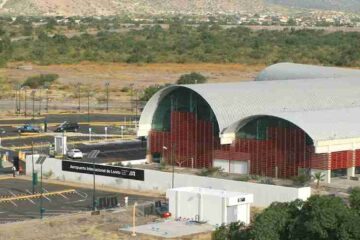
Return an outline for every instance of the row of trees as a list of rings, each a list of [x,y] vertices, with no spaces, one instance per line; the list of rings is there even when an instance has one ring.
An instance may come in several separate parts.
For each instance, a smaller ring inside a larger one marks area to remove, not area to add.
[[[205,83],[207,82],[207,78],[201,74],[200,73],[192,72],[192,73],[181,75],[180,77],[176,82],[176,84],[198,84]],[[167,86],[169,86],[169,84],[159,85],[160,84],[155,84],[145,88],[140,98],[141,101],[147,101],[158,91],[163,88]]]
[[[171,24],[168,30],[156,25],[137,30],[132,30],[120,32],[102,31],[95,35],[83,34],[70,37],[59,34],[52,35],[44,31],[38,32],[36,36],[12,41],[5,33],[0,42],[0,62],[3,64],[9,61],[31,61],[41,64],[74,63],[82,61],[143,63],[158,63],[167,62],[182,63],[205,62],[221,63],[268,64],[284,61],[344,66],[360,66],[360,33],[354,32],[337,32],[331,33],[315,30],[297,30],[289,29],[281,31],[270,31],[266,30],[254,31],[244,27],[238,27],[225,29],[217,25],[203,24],[197,27],[180,24]]]
[[[221,226],[213,233],[213,240],[309,240],[355,240],[360,239],[360,188],[356,188],[351,191],[348,205],[343,199],[333,196],[322,196],[316,195],[311,197],[306,201],[297,200],[289,203],[274,203],[262,212],[256,216],[251,225],[247,227],[239,223],[234,223],[228,226]]]

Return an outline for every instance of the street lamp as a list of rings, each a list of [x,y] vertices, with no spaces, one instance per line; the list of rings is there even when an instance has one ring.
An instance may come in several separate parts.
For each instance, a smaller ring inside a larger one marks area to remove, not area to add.
[[[78,99],[78,110],[80,113],[81,109],[81,85],[79,82],[77,85]]]
[[[87,98],[88,104],[87,108],[88,118],[88,124],[90,124],[90,97],[91,93],[92,92],[88,91]]]
[[[93,201],[92,208],[94,212],[96,209],[96,196],[95,179],[95,160],[100,152],[99,150],[93,150],[89,152],[87,156],[88,159],[92,159],[93,163]]]
[[[105,83],[106,89],[106,110],[108,113],[109,109],[109,87],[110,83],[108,82]]]
[[[49,93],[49,91],[46,87],[46,101],[45,110],[47,114],[48,112],[48,107],[49,95],[48,97]]]
[[[19,90],[24,90],[24,115],[26,119],[27,117],[27,92],[28,86],[25,86],[23,87]]]
[[[35,192],[35,188],[37,175],[35,177],[34,161],[34,143],[32,140],[31,144],[32,154],[32,194],[36,193]]]
[[[17,91],[18,89],[18,114],[22,113],[21,112],[21,86],[19,83],[18,87]]]
[[[42,101],[42,86],[39,90],[39,108],[38,115],[41,116]]]
[[[173,155],[173,151],[171,148],[171,156],[172,172],[172,188],[174,188],[174,162]],[[163,146],[163,158],[164,156],[164,151],[166,151],[169,149],[165,146]]]
[[[32,120],[36,119],[35,118],[35,96],[36,92],[34,89],[31,93],[32,97]]]
[[[41,178],[40,183],[40,208],[39,206],[40,214],[40,220],[41,218],[42,220],[44,211],[43,206],[43,187],[42,182],[43,184],[42,177],[42,170],[43,164],[47,157],[43,155],[40,155],[37,161],[35,162],[38,164],[40,164],[40,174]]]

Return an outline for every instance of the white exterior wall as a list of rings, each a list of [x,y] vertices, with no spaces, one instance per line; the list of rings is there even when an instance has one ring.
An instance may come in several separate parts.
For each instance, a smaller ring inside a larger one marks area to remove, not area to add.
[[[204,221],[212,225],[230,224],[232,222],[242,221],[246,224],[250,224],[250,203],[252,203],[253,199],[252,195],[239,193],[237,196],[227,196],[226,191],[224,194],[220,191],[212,190],[220,193],[218,194],[208,194],[206,190],[194,191],[183,191],[175,188],[167,190],[167,196],[169,200],[169,210],[173,215],[174,218],[181,218]],[[238,202],[239,198],[247,199],[242,202]]]
[[[179,187],[190,186],[197,187],[210,188],[231,191],[251,193],[254,195],[254,206],[263,207],[269,206],[273,201],[282,202],[292,201],[299,198],[300,199],[305,200],[311,195],[311,191],[310,187],[297,188],[263,184],[222,179],[184,174],[175,173],[174,187]],[[96,183],[100,186],[105,186],[123,189],[131,189],[143,191],[153,191],[164,192],[171,187],[172,173],[153,170],[145,169],[145,181],[141,181],[101,176],[96,176]],[[65,181],[92,184],[93,178],[92,174],[85,174],[62,171],[62,161],[54,158],[48,158],[43,165],[43,173],[47,173],[51,170],[54,174],[50,178]],[[31,155],[26,157],[26,174],[31,176]],[[35,170],[40,170],[40,165],[35,164]]]

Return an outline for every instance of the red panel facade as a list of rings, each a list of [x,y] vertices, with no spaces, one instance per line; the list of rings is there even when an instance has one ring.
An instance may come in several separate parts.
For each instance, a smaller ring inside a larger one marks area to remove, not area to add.
[[[356,150],[355,153],[355,165],[356,167],[360,167],[360,150]]]
[[[215,135],[211,121],[197,119],[194,113],[173,111],[171,114],[171,123],[169,132],[151,131],[149,139],[150,143],[149,149],[151,153],[160,153],[168,163],[175,161],[177,166],[200,168],[208,167],[212,166],[213,159],[235,160],[250,161],[250,174],[283,178],[286,178],[298,175],[299,169],[333,169],[346,168],[352,166],[353,152],[349,151],[338,152],[329,154],[315,154],[314,147],[306,143],[306,133],[297,127],[267,127],[265,139],[244,139],[238,138],[230,145],[220,145],[220,141],[219,137]],[[360,153],[357,149],[355,157],[355,165],[360,167]]]
[[[331,170],[347,168],[352,167],[353,151],[341,151],[339,152],[335,152],[331,153],[331,164],[330,168]]]

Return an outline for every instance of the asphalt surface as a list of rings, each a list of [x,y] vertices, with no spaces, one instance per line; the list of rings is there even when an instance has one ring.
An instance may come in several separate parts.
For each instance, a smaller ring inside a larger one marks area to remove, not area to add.
[[[76,147],[82,151],[82,152],[86,153],[96,149],[100,150],[100,154],[98,155],[97,162],[100,163],[118,162],[130,160],[134,160],[145,159],[146,153],[146,144],[139,141],[131,141],[133,142],[128,142],[113,144],[115,143],[101,144],[97,144],[85,145],[83,144]],[[86,159],[82,160],[86,162]]]
[[[49,196],[43,197],[43,208],[45,208],[44,216],[49,217],[62,214],[73,213],[84,211],[88,211],[92,209],[92,196],[93,190],[84,188],[74,188],[70,186],[43,183],[43,193],[67,190],[76,190],[69,193],[58,194]],[[35,198],[29,198],[18,200],[13,200],[9,202],[0,202],[0,224],[5,223],[40,218],[40,197]],[[32,194],[32,185],[30,181],[14,178],[16,179],[0,179],[0,199],[5,197],[14,196],[23,196]],[[144,202],[155,201],[156,198],[135,195],[127,195],[120,193],[101,191],[96,190],[96,197],[111,196],[117,196],[120,207],[124,207],[124,197],[128,196],[129,200],[129,205],[133,204],[135,201],[140,204]],[[39,194],[40,190],[39,183],[36,187],[35,192]]]
[[[90,115],[90,123],[97,124],[90,126],[86,123],[88,118],[87,114],[55,114],[46,116],[48,123],[52,125],[48,129],[50,133],[55,129],[54,123],[60,123],[64,121],[71,121],[85,124],[80,124],[80,132],[85,136],[68,136],[67,140],[69,149],[74,148],[80,149],[85,155],[92,150],[97,149],[101,152],[98,159],[99,163],[116,162],[130,160],[144,159],[146,152],[146,143],[139,141],[134,141],[127,143],[121,141],[122,137],[134,133],[133,127],[127,127],[121,128],[118,123],[125,121],[132,122],[137,119],[134,116],[114,114],[94,114]],[[54,142],[54,135],[28,136],[21,136],[17,131],[16,126],[29,123],[42,125],[45,119],[37,119],[33,121],[30,119],[16,119],[0,120],[0,133],[2,128],[5,132],[1,134],[1,142],[0,153],[8,152],[11,158],[17,155],[18,150],[31,150],[31,145],[33,142],[35,151],[47,154],[50,148],[36,145],[46,145]],[[86,143],[90,140],[89,133],[89,127],[91,127],[91,140],[97,140],[100,144]],[[115,139],[110,143],[105,143],[105,127],[107,127],[108,140]]]
[[[48,123],[60,123],[65,121],[84,122],[88,122],[88,114],[51,114],[41,117],[41,119],[38,119],[38,116],[35,116],[35,120],[32,120],[32,115],[28,115],[26,120],[23,115],[18,117],[22,119],[10,119],[12,120],[6,119],[0,120],[0,124],[7,124],[11,125],[14,124],[37,123],[43,123],[46,118]],[[139,118],[132,115],[114,114],[90,114],[89,117],[90,122],[108,122],[133,121]]]

